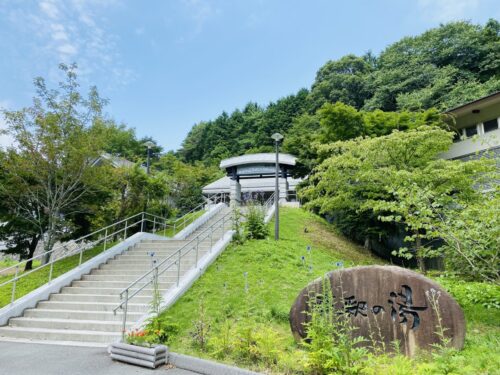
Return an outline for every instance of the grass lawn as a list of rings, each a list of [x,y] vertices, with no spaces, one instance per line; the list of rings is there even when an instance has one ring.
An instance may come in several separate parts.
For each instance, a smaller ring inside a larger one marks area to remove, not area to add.
[[[16,287],[15,299],[19,298],[25,295],[48,282],[49,276],[50,266],[46,266],[18,280]],[[63,274],[78,266],[80,254],[77,254],[61,260],[54,263],[52,277],[54,279]],[[11,302],[12,283],[10,283],[0,287],[0,308],[5,306]],[[82,263],[97,255],[103,251],[103,246],[102,244],[85,251],[82,258]],[[0,276],[0,284],[12,278],[12,274],[7,276]],[[108,249],[118,242],[113,243],[108,243],[107,248]],[[41,265],[39,261],[32,266],[37,267]]]
[[[278,243],[272,239],[247,241],[242,245],[231,244],[209,269],[177,303],[160,317],[160,321],[178,323],[178,332],[167,342],[172,351],[208,358],[268,373],[287,374],[308,374],[300,363],[306,351],[293,340],[288,321],[289,310],[299,291],[312,280],[335,268],[337,262],[342,261],[345,267],[370,264],[383,264],[384,262],[336,233],[333,227],[317,216],[299,209],[284,208],[281,212],[281,239]],[[498,307],[485,308],[485,301],[499,301],[499,287],[480,283],[468,283],[447,278],[436,277],[456,297],[464,309],[468,324],[465,350],[458,352],[445,352],[435,357],[422,357],[410,360],[402,356],[370,356],[360,373],[373,374],[413,374],[418,373],[488,374],[499,373],[500,361],[498,354],[500,331],[500,311]],[[482,291],[484,295],[478,299],[471,298],[471,294]]]

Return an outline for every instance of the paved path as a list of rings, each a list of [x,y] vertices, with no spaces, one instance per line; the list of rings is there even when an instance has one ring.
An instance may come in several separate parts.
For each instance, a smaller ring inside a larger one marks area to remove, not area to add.
[[[0,373],[12,375],[89,375],[140,375],[144,374],[153,375],[198,375],[192,372],[178,369],[169,369],[162,367],[153,370],[125,364],[111,360],[105,348],[81,347],[39,344],[8,342],[0,342]]]

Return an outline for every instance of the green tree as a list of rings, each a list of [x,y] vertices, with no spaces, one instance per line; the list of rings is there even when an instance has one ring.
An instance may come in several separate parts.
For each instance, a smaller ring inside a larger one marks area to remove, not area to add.
[[[389,135],[376,138],[360,138],[321,146],[319,151],[325,155],[325,159],[315,170],[301,194],[308,202],[305,206],[324,214],[335,216],[341,221],[347,216],[348,224],[359,225],[350,230],[361,232],[368,237],[384,228],[372,220],[374,216],[381,222],[403,224],[408,232],[406,240],[410,248],[402,250],[400,254],[417,257],[421,269],[425,271],[423,257],[434,254],[425,250],[421,240],[441,237],[436,222],[453,207],[458,210],[466,204],[479,201],[481,197],[477,184],[482,180],[495,181],[490,175],[496,170],[492,160],[481,160],[465,162],[438,159],[438,155],[448,149],[452,142],[452,134],[436,127],[423,126],[404,132],[395,131]],[[349,213],[338,216],[338,212]]]
[[[59,90],[48,89],[43,78],[35,79],[36,96],[32,106],[16,111],[3,111],[8,128],[7,132],[12,138],[16,146],[8,149],[3,160],[5,178],[0,186],[0,193],[8,200],[18,216],[36,227],[44,242],[44,252],[49,252],[55,242],[67,232],[70,226],[66,217],[79,209],[78,204],[88,194],[99,187],[104,169],[93,167],[93,162],[101,152],[104,142],[102,120],[102,108],[105,103],[99,96],[95,88],[91,88],[87,99],[79,93],[75,65],[68,66],[61,63],[60,67],[67,79],[59,84]],[[44,261],[48,261],[51,256],[45,256]]]
[[[329,61],[319,69],[312,87],[310,95],[308,99],[311,103],[311,109],[314,110],[318,109],[326,103],[330,103],[341,102],[359,109],[363,106],[365,102],[372,94],[367,85],[368,74],[375,70],[376,61],[370,53],[364,57],[358,57],[354,55],[347,55],[335,61]]]
[[[283,150],[297,157],[298,161],[293,172],[302,177],[307,175],[313,168],[317,161],[317,154],[315,145],[318,141],[318,132],[320,128],[319,120],[317,115],[312,115],[305,113],[300,116],[295,118],[292,126],[284,140],[283,146]]]
[[[364,130],[362,114],[357,111],[354,107],[338,102],[334,104],[326,103],[318,110],[319,121],[321,126],[320,129],[319,139],[321,143],[326,143],[354,138],[363,134]]]

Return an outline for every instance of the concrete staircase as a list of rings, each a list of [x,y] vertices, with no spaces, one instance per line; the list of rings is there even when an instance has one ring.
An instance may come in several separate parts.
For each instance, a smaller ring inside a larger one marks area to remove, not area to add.
[[[60,292],[50,296],[49,300],[39,302],[35,308],[25,310],[22,317],[11,318],[8,325],[0,328],[0,340],[39,340],[86,343],[97,345],[106,345],[121,338],[122,320],[123,316],[121,310],[114,314],[113,310],[120,301],[119,292],[152,268],[153,261],[159,262],[175,252],[196,237],[229,212],[229,208],[225,208],[197,229],[184,240],[154,240],[142,241],[118,256],[90,272],[79,280],[73,281],[71,285],[63,288]],[[148,311],[153,289],[149,285],[128,303],[127,328],[131,326]],[[199,241],[199,259],[202,258],[219,239],[231,228],[231,223],[228,219],[225,228],[216,229],[212,235],[212,242],[209,237]],[[177,267],[174,266],[159,277],[159,289],[163,293],[177,284]],[[195,251],[182,258],[180,272],[181,277],[195,265]]]

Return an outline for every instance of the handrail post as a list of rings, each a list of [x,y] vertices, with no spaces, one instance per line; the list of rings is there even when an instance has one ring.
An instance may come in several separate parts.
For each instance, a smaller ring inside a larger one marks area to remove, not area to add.
[[[156,223],[156,216],[154,216],[153,219],[154,219],[153,222],[153,233],[155,233]]]
[[[79,267],[82,263],[83,253],[83,246],[81,246],[80,249],[79,263]]]
[[[181,257],[181,253],[180,249],[178,253],[177,276],[177,287],[179,286],[180,276]]]
[[[54,262],[55,261],[51,260],[50,267],[49,276],[49,280],[48,282],[50,283],[52,279],[53,270],[53,266]],[[81,260],[81,257],[80,258]]]
[[[104,244],[104,251],[106,251],[107,245],[108,230],[107,227],[105,231]]]
[[[15,276],[12,288],[11,299],[11,304],[13,304],[15,299],[15,294],[17,281],[19,270],[19,265],[17,265],[16,268]]]
[[[142,212],[141,227],[141,232],[144,232],[144,226],[145,214],[146,213]]]
[[[175,236],[176,232],[176,222],[174,222],[173,231],[173,236]]]
[[[166,218],[163,224],[164,225],[163,236],[166,236],[166,231],[167,225]]]
[[[199,254],[198,256],[199,248],[199,236],[197,236],[196,252],[195,267],[197,267],[198,263],[198,258]]]
[[[125,222],[124,237],[123,239],[125,240],[127,236],[128,222],[128,218]]]
[[[213,244],[212,245],[213,241],[213,228],[210,232],[210,252],[211,252]]]
[[[129,291],[127,288],[125,291],[125,299],[123,308],[123,312],[122,331],[122,341],[125,341],[126,323],[127,315],[128,303],[128,299]]]

